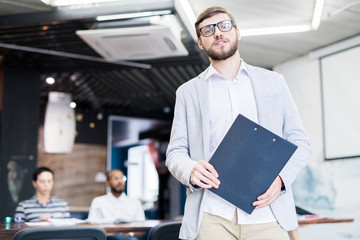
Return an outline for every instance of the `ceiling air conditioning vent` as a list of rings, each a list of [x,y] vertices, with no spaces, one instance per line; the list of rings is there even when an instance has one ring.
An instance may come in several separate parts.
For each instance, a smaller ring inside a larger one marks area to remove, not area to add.
[[[83,30],[76,31],[76,34],[98,53],[106,59],[110,61],[123,60],[142,60],[162,58],[169,57],[184,56],[188,55],[188,52],[184,46],[180,39],[180,31],[178,34],[174,34],[174,30],[171,30],[169,26],[155,25],[146,26],[122,28]]]

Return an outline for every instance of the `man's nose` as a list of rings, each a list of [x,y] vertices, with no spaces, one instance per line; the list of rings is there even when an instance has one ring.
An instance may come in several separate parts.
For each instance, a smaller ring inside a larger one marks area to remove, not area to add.
[[[222,35],[222,31],[217,27],[219,26],[215,26],[214,29],[214,34],[213,35],[217,37]]]

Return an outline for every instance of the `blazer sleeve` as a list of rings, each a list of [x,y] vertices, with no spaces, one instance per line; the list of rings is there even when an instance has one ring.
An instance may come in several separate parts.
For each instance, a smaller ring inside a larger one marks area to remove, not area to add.
[[[285,80],[282,76],[281,87],[281,95],[283,118],[283,137],[287,140],[293,143],[298,146],[298,148],[279,174],[284,182],[285,188],[293,183],[300,172],[306,165],[310,155],[310,143],[305,131],[304,127],[302,122],[297,108],[285,81]]]
[[[166,155],[166,165],[173,176],[179,181],[186,186],[190,186],[190,178],[191,172],[197,162],[190,158],[189,139],[188,113],[186,109],[186,102],[184,96],[183,97],[184,88],[179,88],[176,92],[176,100],[174,114],[170,139]]]

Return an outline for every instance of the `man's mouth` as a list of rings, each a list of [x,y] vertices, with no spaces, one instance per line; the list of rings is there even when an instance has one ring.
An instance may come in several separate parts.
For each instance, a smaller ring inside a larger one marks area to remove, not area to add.
[[[215,46],[220,46],[228,42],[224,40],[219,40],[215,42]]]

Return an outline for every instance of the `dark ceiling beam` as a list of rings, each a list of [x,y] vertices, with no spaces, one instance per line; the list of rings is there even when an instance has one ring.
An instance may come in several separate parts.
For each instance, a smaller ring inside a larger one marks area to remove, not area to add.
[[[154,81],[149,80],[147,76],[146,76],[141,72],[137,70],[134,69],[130,71],[131,73],[136,79],[138,81],[148,89],[148,91],[156,91],[157,88],[156,87],[153,82]],[[145,74],[147,74],[146,72]]]
[[[164,77],[163,71],[160,71],[160,68],[152,68],[151,71],[152,74],[154,74],[154,78],[156,81],[160,81],[167,89],[173,92],[177,89],[178,85],[173,85],[165,75]]]
[[[154,0],[150,2],[145,2],[141,0],[133,0],[131,1],[126,1],[105,3],[88,5],[89,7],[78,8],[70,7],[60,7],[54,10],[43,12],[30,13],[26,14],[9,15],[1,16],[0,19],[0,27],[4,27],[8,26],[15,27],[18,25],[46,24],[50,22],[67,21],[71,20],[88,19],[93,19],[98,16],[105,15],[117,14],[134,12],[153,11],[161,10],[174,9],[174,5],[172,0]]]
[[[193,77],[189,75],[189,74],[185,69],[183,66],[178,66],[177,69],[182,75],[184,79],[185,79],[189,80],[193,78]]]
[[[106,63],[125,66],[149,69],[151,68],[151,65],[147,64],[133,62],[123,61],[108,61],[102,58],[71,53],[57,51],[44,49],[28,47],[24,46],[20,46],[12,44],[0,43],[0,47],[17,50],[29,52],[38,53],[57,56],[69,58],[79,59],[84,60],[97,62]]]

